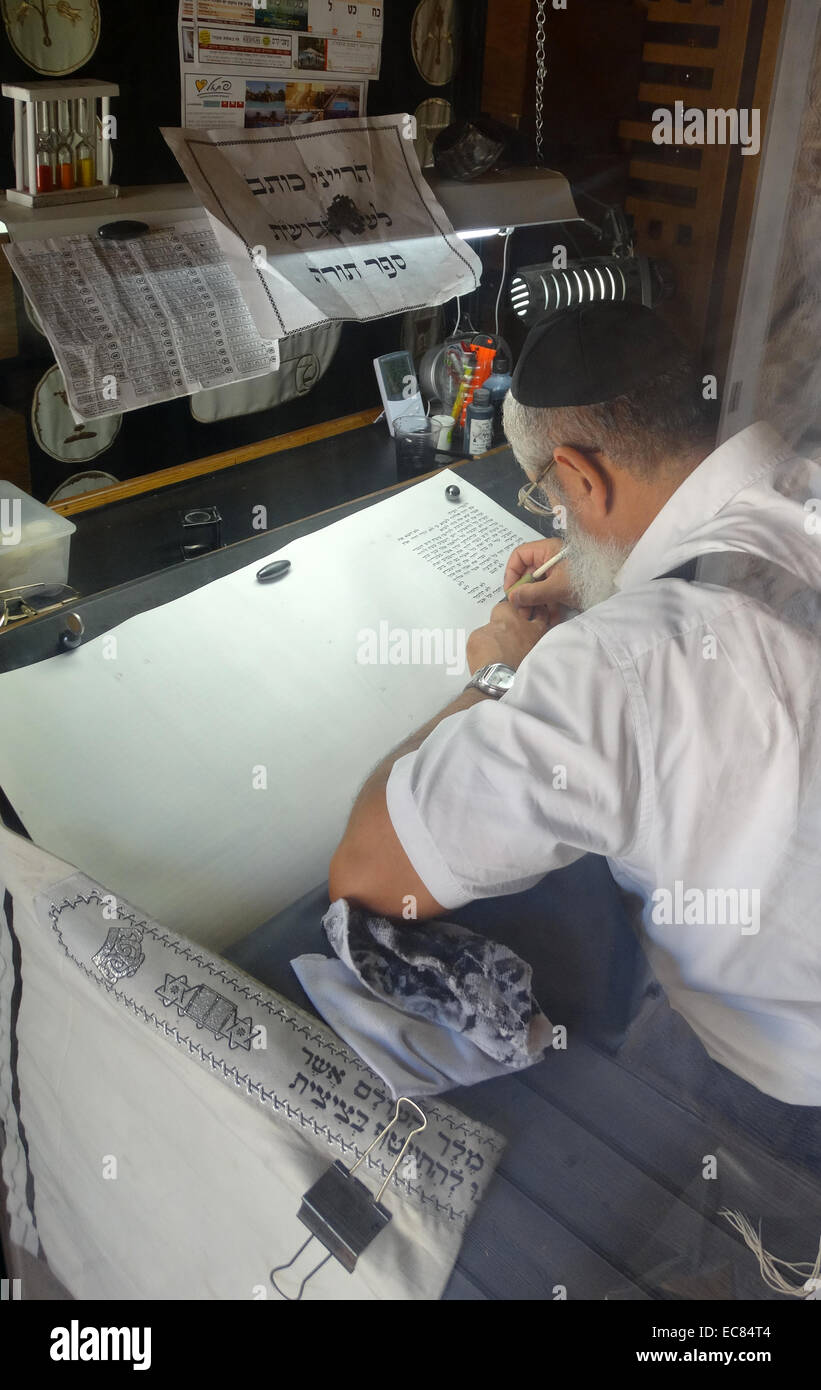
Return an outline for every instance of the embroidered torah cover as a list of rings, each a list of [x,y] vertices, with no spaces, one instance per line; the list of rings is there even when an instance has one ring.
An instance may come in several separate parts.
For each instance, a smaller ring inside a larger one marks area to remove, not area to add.
[[[270,1282],[270,1269],[289,1261],[308,1235],[297,1217],[301,1196],[337,1158],[350,1168],[392,1117],[394,1104],[379,1078],[325,1026],[222,959],[154,922],[71,867],[0,827],[2,1057],[0,1061],[0,1101],[5,1132],[3,1164],[13,1276],[47,1268],[74,1298],[279,1299]],[[361,1257],[352,1275],[331,1259],[307,1286],[304,1299],[435,1299],[444,1289],[466,1229],[502,1151],[501,1137],[442,1102],[424,1102],[427,1128],[413,1139],[383,1197],[393,1219]],[[356,1171],[376,1191],[415,1121],[403,1108],[400,1124]],[[325,1252],[315,1243],[297,1264],[300,1279]]]

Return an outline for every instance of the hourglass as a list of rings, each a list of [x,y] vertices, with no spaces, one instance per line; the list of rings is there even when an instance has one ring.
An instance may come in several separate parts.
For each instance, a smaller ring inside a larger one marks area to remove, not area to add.
[[[74,134],[72,126],[72,104],[67,100],[60,100],[57,104],[58,111],[57,128],[57,166],[59,187],[64,190],[73,189],[75,185]]]
[[[95,156],[96,136],[96,118],[93,104],[86,98],[80,98],[74,101],[75,112],[75,129],[77,137],[76,154],[77,181],[80,186],[85,188],[94,187],[96,180],[96,160]]]
[[[50,103],[40,100],[37,104],[36,121],[36,150],[35,154],[36,172],[35,182],[37,194],[50,193],[55,188],[56,158],[56,137],[50,118]]]

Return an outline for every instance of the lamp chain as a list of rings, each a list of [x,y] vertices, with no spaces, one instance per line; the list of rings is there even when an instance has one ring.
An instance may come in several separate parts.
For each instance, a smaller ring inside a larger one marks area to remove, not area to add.
[[[537,163],[541,165],[544,157],[543,106],[544,85],[546,73],[545,42],[546,6],[548,0],[537,0],[536,25],[536,77],[535,100],[536,132],[536,153]]]

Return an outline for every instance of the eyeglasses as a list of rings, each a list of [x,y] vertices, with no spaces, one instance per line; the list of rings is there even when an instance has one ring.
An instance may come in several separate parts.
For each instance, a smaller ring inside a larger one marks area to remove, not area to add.
[[[553,508],[543,503],[533,496],[534,491],[542,485],[550,470],[557,463],[554,457],[536,480],[520,488],[518,494],[518,505],[529,512],[543,516],[553,515]]]
[[[532,513],[543,516],[552,516],[556,509],[540,501],[533,495],[535,490],[541,487],[551,469],[558,462],[554,456],[536,480],[519,489],[517,500],[519,506]],[[565,447],[573,448],[578,452],[588,454],[601,453],[601,449],[597,447],[573,445],[569,445]]]
[[[38,616],[58,608],[63,604],[77,597],[77,591],[66,585],[51,585],[40,583],[20,586],[0,592],[0,629],[21,620]]]

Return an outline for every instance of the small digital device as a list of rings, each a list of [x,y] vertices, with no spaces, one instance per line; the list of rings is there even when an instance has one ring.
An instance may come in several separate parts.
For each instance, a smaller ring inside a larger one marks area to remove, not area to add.
[[[395,421],[401,417],[425,418],[425,409],[411,357],[407,351],[401,350],[374,358],[374,366],[390,434],[395,434]]]

